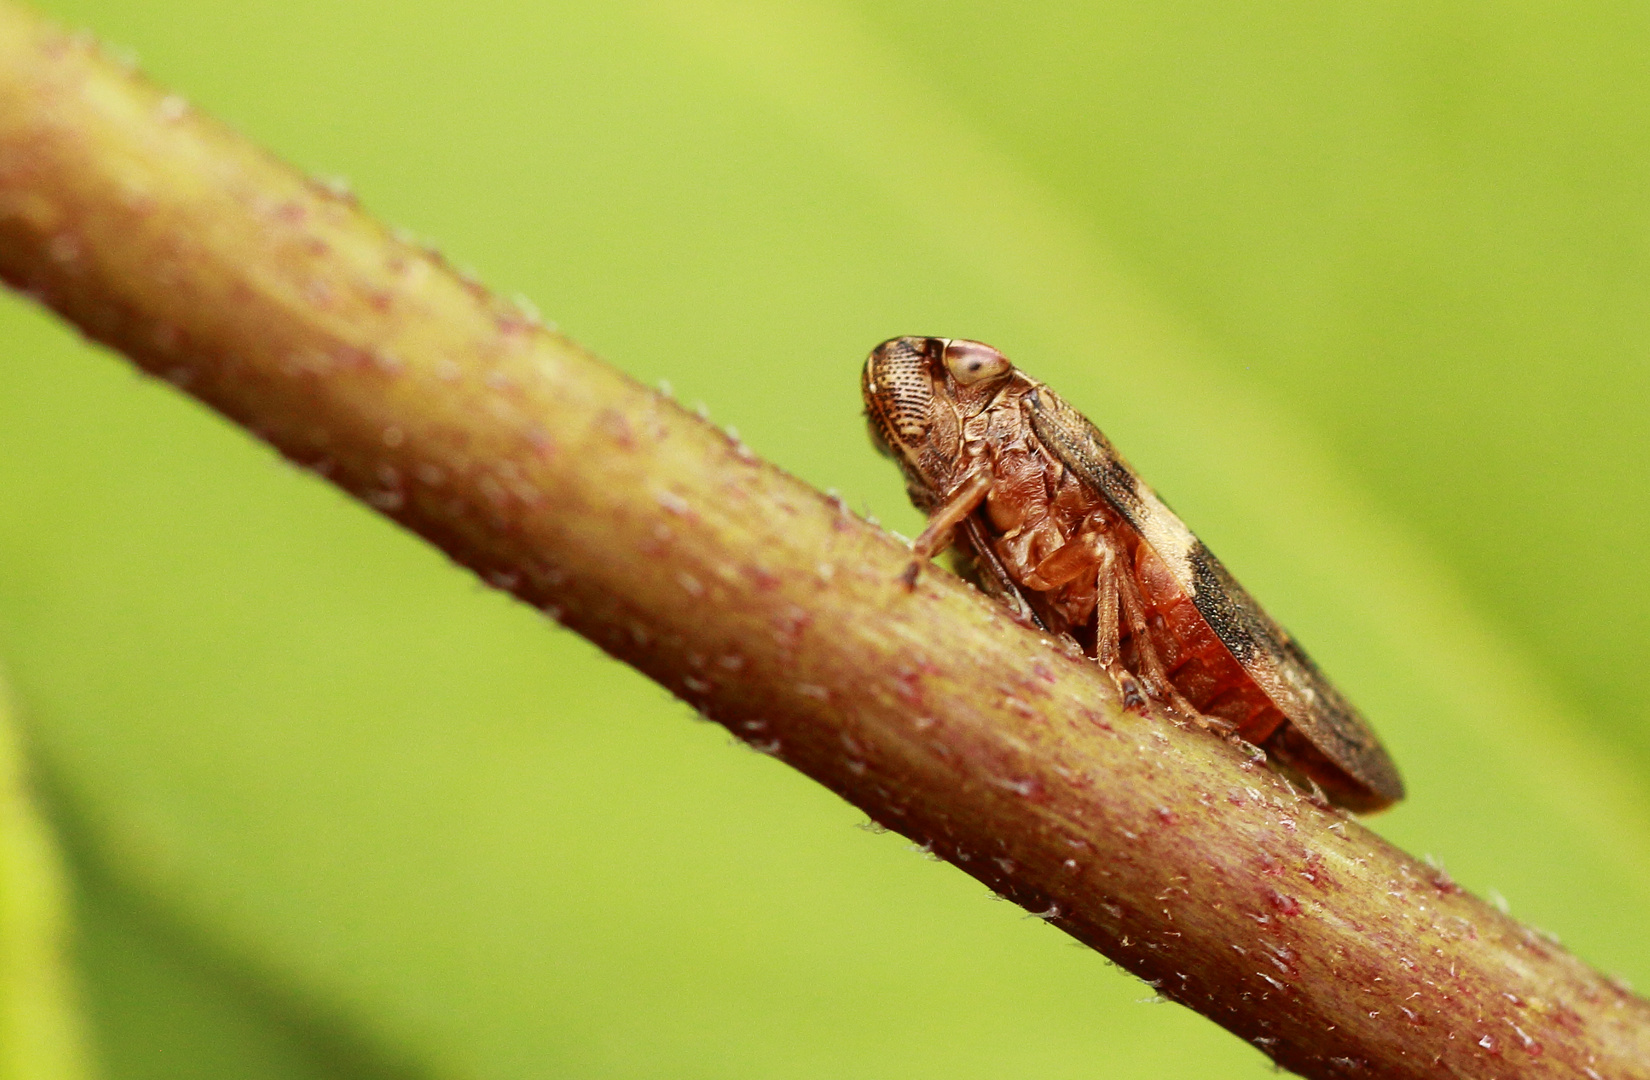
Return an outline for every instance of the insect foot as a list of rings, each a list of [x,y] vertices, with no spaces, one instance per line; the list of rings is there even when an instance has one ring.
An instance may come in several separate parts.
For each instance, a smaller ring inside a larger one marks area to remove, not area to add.
[[[1201,729],[1218,735],[1227,736],[1235,734],[1238,730],[1237,725],[1229,721],[1207,715],[1200,712],[1195,712],[1190,715],[1194,723]]]
[[[1109,673],[1117,688],[1124,708],[1145,715],[1148,700],[1144,687],[1134,676],[1124,669]]]

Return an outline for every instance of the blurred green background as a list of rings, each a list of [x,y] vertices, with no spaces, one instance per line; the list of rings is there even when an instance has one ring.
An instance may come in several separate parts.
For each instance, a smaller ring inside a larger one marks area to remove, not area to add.
[[[1650,14],[1631,4],[1059,2],[394,3],[364,0],[51,0],[47,12],[135,52],[148,72],[309,172],[347,177],[370,210],[423,236],[642,379],[666,379],[766,456],[909,534],[918,527],[892,468],[869,450],[858,412],[856,368],[869,346],[899,332],[977,337],[997,344],[1087,412],[1372,716],[1410,781],[1410,801],[1371,824],[1611,972],[1650,985],[1650,731],[1645,702],[1650,504]],[[1186,1077],[1270,1075],[1263,1056],[1001,903],[777,764],[738,748],[656,687],[497,594],[168,388],[145,380],[15,296],[0,297],[0,646],[45,808],[68,864],[81,1022],[105,1077]],[[13,858],[5,888],[50,897],[50,873]]]

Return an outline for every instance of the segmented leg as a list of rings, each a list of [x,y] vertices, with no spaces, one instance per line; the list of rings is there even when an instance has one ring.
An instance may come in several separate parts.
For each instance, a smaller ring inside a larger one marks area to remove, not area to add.
[[[1146,695],[1140,683],[1122,663],[1119,609],[1119,560],[1115,545],[1106,537],[1098,553],[1096,620],[1096,660],[1117,687],[1125,708],[1136,708],[1145,705]]]
[[[961,528],[975,554],[975,566],[982,589],[1007,607],[1015,620],[1025,626],[1048,632],[1048,627],[1029,602],[1025,594],[1009,575],[990,543],[977,516],[971,516],[963,522]]]
[[[1124,615],[1128,619],[1143,676],[1155,696],[1164,701],[1176,712],[1205,729],[1224,733],[1235,729],[1230,722],[1205,715],[1186,699],[1168,677],[1151,637],[1145,613],[1145,605],[1132,574],[1124,571],[1116,575]]]
[[[914,588],[920,574],[922,564],[951,545],[955,528],[977,509],[991,490],[993,479],[990,469],[982,463],[931,515],[925,529],[912,544],[913,559],[902,574],[900,579],[910,588]]]

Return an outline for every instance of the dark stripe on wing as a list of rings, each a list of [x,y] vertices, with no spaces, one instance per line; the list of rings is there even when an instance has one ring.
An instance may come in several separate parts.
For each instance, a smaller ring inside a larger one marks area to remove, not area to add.
[[[1040,440],[1077,475],[1102,494],[1130,524],[1139,529],[1144,506],[1139,494],[1139,479],[1101,432],[1086,418],[1045,387],[1040,387],[1025,396],[1030,405],[1033,431]]]
[[[1343,790],[1337,800],[1359,811],[1378,808],[1403,798],[1404,787],[1393,763],[1358,710],[1342,695],[1295,639],[1266,613],[1200,540],[1190,554],[1196,586],[1193,603],[1212,629],[1311,746],[1292,750],[1292,740],[1285,738],[1267,747],[1288,763],[1302,765],[1302,771],[1315,776],[1308,757],[1314,751],[1368,791],[1361,800]]]

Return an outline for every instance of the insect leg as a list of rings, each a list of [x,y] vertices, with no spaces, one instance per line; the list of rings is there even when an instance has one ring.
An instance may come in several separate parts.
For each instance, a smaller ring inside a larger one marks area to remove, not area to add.
[[[981,463],[930,517],[926,527],[912,544],[913,559],[901,576],[901,580],[910,588],[914,588],[923,563],[950,546],[955,528],[978,507],[992,488],[993,476],[988,466]]]
[[[991,547],[978,518],[971,516],[963,522],[961,529],[974,553],[974,566],[980,588],[1009,608],[1011,616],[1022,625],[1046,631],[1048,627],[1029,602],[1026,595],[1008,574],[1002,562]]]
[[[1150,630],[1145,613],[1145,605],[1132,574],[1124,571],[1116,575],[1120,588],[1120,597],[1125,615],[1128,619],[1143,675],[1157,697],[1169,704],[1174,711],[1183,715],[1207,730],[1226,732],[1234,730],[1234,725],[1226,721],[1207,716],[1190,703],[1168,678],[1150,634]]]
[[[1082,576],[1102,558],[1102,552],[1112,546],[1107,524],[1103,519],[1096,517],[1090,519],[1082,532],[1043,559],[1023,580],[1032,588],[1045,591],[1053,590]]]
[[[1121,659],[1121,634],[1119,612],[1119,562],[1115,546],[1108,537],[1101,545],[1098,554],[1096,617],[1096,660],[1117,687],[1125,708],[1134,708],[1144,704],[1146,696],[1138,680],[1124,666]]]

